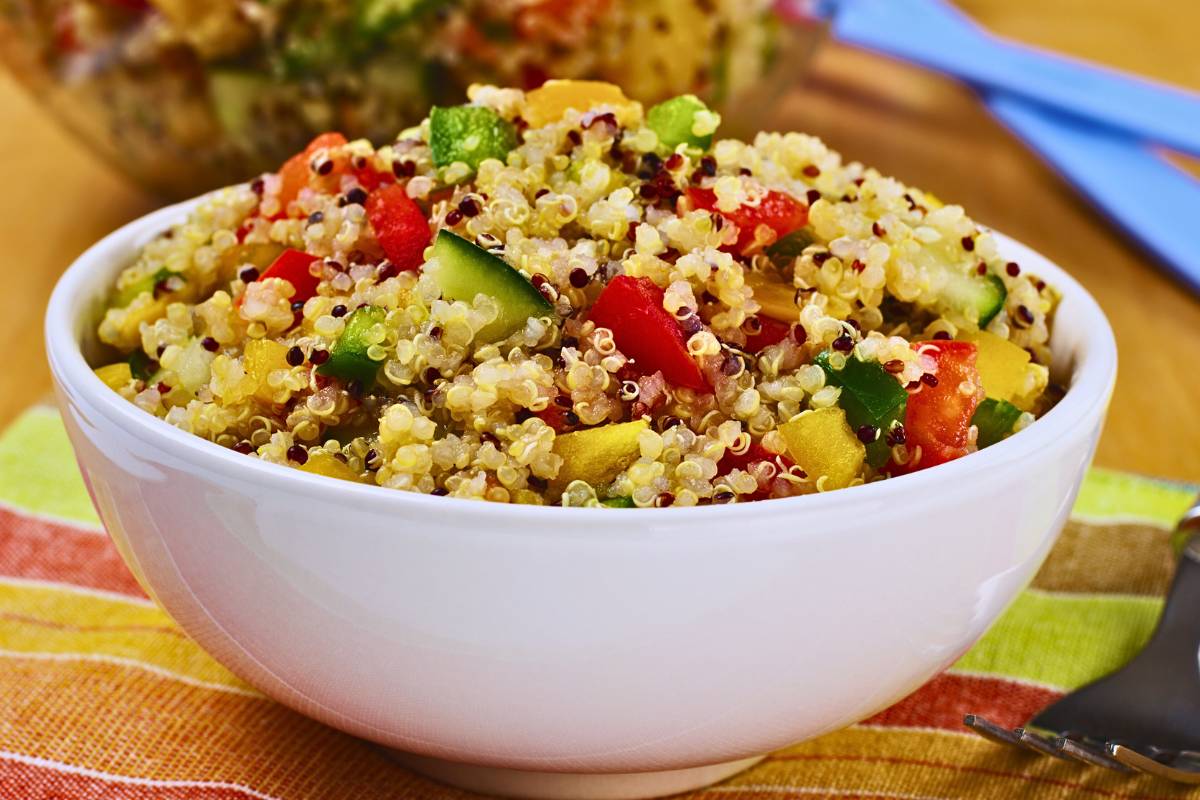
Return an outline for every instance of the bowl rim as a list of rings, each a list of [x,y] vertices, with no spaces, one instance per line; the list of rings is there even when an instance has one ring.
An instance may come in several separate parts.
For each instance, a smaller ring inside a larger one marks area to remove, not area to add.
[[[749,503],[685,507],[621,509],[615,518],[613,509],[520,505],[425,494],[333,479],[245,456],[169,424],[135,406],[105,385],[87,364],[75,332],[78,317],[87,311],[91,298],[77,298],[97,270],[115,277],[115,262],[128,263],[127,253],[185,216],[209,195],[205,195],[149,213],[124,225],[86,250],[61,275],[51,295],[44,320],[45,346],[52,374],[62,393],[75,392],[115,425],[190,464],[216,472],[243,476],[249,486],[260,484],[328,502],[369,503],[399,515],[451,513],[496,521],[543,523],[570,519],[576,523],[623,520],[640,527],[654,521],[680,523],[727,520],[749,515],[818,514],[844,505],[886,501],[937,488],[940,482],[984,477],[992,467],[1029,458],[1052,442],[1068,437],[1095,417],[1096,408],[1107,403],[1115,382],[1117,354],[1113,331],[1098,303],[1069,273],[1030,247],[991,229],[1002,251],[1046,279],[1077,307],[1082,334],[1076,344],[1070,385],[1061,400],[1029,428],[997,444],[964,458],[910,474],[830,492]]]

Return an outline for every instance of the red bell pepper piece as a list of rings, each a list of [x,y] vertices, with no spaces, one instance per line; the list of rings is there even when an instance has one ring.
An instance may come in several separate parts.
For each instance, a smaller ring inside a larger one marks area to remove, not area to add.
[[[279,170],[281,181],[279,196],[281,210],[277,218],[285,218],[288,205],[297,198],[301,190],[308,186],[311,173],[310,162],[315,152],[323,148],[335,148],[347,144],[347,140],[341,133],[332,132],[321,134],[311,141],[304,151],[290,158]]]
[[[271,265],[256,280],[260,281],[269,278],[278,278],[287,280],[296,291],[290,299],[291,302],[304,302],[315,295],[320,279],[310,273],[310,266],[319,257],[294,249],[287,249],[279,255]]]
[[[664,292],[648,278],[638,278],[623,275],[613,278],[602,292],[589,313],[589,318],[596,326],[610,329],[618,348],[631,359],[642,374],[650,375],[660,370],[668,383],[702,392],[711,391],[695,361],[687,349],[684,336],[676,319],[663,308]]]
[[[912,345],[937,361],[936,386],[922,382],[920,389],[909,393],[904,424],[906,445],[910,453],[920,446],[920,457],[915,466],[907,465],[901,470],[911,472],[956,459],[968,454],[968,436],[972,417],[985,395],[976,365],[977,348],[973,343],[948,340],[937,340],[930,342],[917,342]],[[966,395],[959,388],[967,380],[977,388]]]
[[[785,468],[789,468],[795,464],[787,455],[777,455],[767,450],[758,443],[752,443],[743,454],[735,454],[727,450],[718,463],[717,475],[726,475],[734,469],[740,469],[748,471],[753,464],[763,461],[767,461],[777,465],[781,462]],[[764,499],[769,496],[769,488],[761,488],[751,495],[750,499]]]
[[[366,208],[368,219],[387,258],[400,270],[417,270],[425,260],[423,254],[431,240],[431,234],[428,221],[423,211],[406,193],[405,187],[394,184],[374,191],[367,200]]]
[[[750,353],[755,354],[767,347],[776,344],[786,338],[791,330],[791,326],[785,323],[763,315],[757,315],[756,318],[760,325],[760,332],[748,338],[744,349]]]
[[[744,205],[731,212],[718,211],[724,217],[738,227],[738,238],[732,249],[741,255],[755,240],[755,232],[758,225],[765,224],[774,231],[778,239],[804,226],[808,220],[808,207],[785,193],[772,190],[765,194],[758,205]],[[717,211],[717,199],[714,190],[692,187],[687,189],[687,195],[693,207],[710,211]]]

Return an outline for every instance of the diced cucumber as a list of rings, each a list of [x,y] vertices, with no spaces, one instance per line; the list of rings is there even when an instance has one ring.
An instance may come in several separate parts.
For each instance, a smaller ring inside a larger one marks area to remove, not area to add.
[[[625,496],[619,496],[606,499],[601,501],[601,505],[610,508],[635,508],[636,506],[632,498]]]
[[[845,365],[841,370],[834,369],[831,363],[831,352],[827,351],[818,355],[815,361],[825,372],[827,384],[842,388],[839,404],[846,414],[848,424],[856,431],[863,426],[870,426],[878,431],[878,437],[866,446],[866,456],[868,463],[877,468],[883,466],[890,458],[890,448],[886,439],[895,422],[903,423],[907,404],[907,393],[900,383],[876,361],[865,362],[853,355],[846,358]]]
[[[364,306],[354,311],[347,320],[345,327],[341,335],[330,351],[329,359],[317,369],[319,373],[348,380],[357,380],[365,387],[373,383],[381,362],[369,358],[368,351],[372,343],[367,340],[368,333],[374,326],[383,322],[387,313],[385,309],[373,306]]]
[[[148,275],[119,291],[113,300],[112,307],[117,308],[123,308],[129,305],[142,294],[148,292],[153,293],[155,286],[160,282],[176,276],[182,281],[186,282],[186,278],[181,275],[163,267],[152,274]]]
[[[980,276],[973,273],[965,274],[949,270],[939,298],[941,305],[948,310],[956,310],[975,320],[980,328],[985,328],[1003,307],[1007,294],[1003,281],[997,276],[990,273]]]
[[[493,158],[505,161],[508,153],[516,147],[517,139],[514,126],[490,108],[473,106],[440,107],[434,106],[430,115],[430,145],[434,164],[440,167],[461,161],[475,170],[484,159]]]
[[[499,308],[499,316],[479,332],[477,338],[482,341],[494,341],[505,338],[522,327],[530,317],[553,316],[554,307],[526,278],[500,258],[447,230],[441,230],[434,244],[434,256],[439,264],[435,278],[445,299],[472,302],[478,294],[486,294],[495,300]]]
[[[980,448],[985,448],[1000,441],[1011,434],[1016,423],[1022,413],[1020,409],[1007,401],[993,398],[987,398],[980,404],[972,418],[971,423],[977,427],[978,431],[977,443]]]
[[[803,229],[798,229],[787,234],[766,248],[765,253],[771,261],[782,263],[790,263],[802,254],[803,250],[815,241],[811,233]]]
[[[707,106],[694,95],[688,94],[675,97],[653,106],[646,114],[646,125],[657,134],[659,142],[668,150],[674,150],[679,144],[686,144],[691,147],[706,149],[711,146],[713,136],[711,132],[698,136],[694,131],[697,114],[712,114]]]

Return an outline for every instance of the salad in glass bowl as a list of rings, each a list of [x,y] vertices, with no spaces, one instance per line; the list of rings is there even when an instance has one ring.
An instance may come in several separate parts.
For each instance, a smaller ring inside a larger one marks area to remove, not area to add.
[[[0,58],[60,119],[123,171],[165,195],[181,197],[247,178],[274,166],[323,130],[340,130],[350,137],[385,142],[403,128],[419,121],[431,105],[457,102],[470,84],[481,82],[532,88],[549,78],[599,78],[620,84],[632,98],[652,103],[683,92],[697,94],[719,109],[758,108],[793,78],[816,40],[815,31],[779,26],[767,0],[355,0],[13,0],[0,6]]]

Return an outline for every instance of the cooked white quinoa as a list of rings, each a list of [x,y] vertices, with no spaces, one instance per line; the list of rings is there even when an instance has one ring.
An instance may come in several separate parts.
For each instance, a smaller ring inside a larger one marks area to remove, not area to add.
[[[379,149],[364,141],[317,149],[306,158],[305,188],[283,209],[279,173],[212,193],[182,222],[152,241],[117,280],[114,304],[99,325],[100,338],[124,358],[135,352],[133,371],[119,361],[98,371],[123,397],[177,427],[259,459],[397,489],[505,502],[580,505],[627,497],[638,507],[700,504],[796,495],[834,488],[825,475],[807,473],[780,427],[814,410],[839,408],[843,392],[814,360],[823,352],[836,369],[850,358],[881,365],[911,397],[937,383],[938,363],[912,342],[978,336],[971,310],[946,303],[946,283],[988,273],[1007,293],[985,332],[1026,354],[1007,397],[1021,410],[1013,430],[1023,428],[1048,406],[1049,328],[1057,295],[1039,279],[1001,257],[993,236],[955,206],[842,157],[813,136],[760,132],[751,143],[719,138],[708,147],[664,147],[639,103],[610,99],[594,104],[582,84],[578,105],[535,127],[546,112],[522,91],[474,85],[469,104],[489,108],[516,126],[518,144],[501,159],[434,167],[429,119]],[[435,248],[426,249],[420,269],[400,271],[386,259],[365,207],[375,187],[359,185],[370,173],[396,180],[424,213],[432,237],[444,228],[504,259],[552,303],[552,311],[496,342],[476,336],[498,316],[498,302],[484,293],[469,301],[443,299]],[[712,391],[674,386],[617,348],[624,332],[595,326],[588,313],[606,286],[619,275],[648,279],[663,291],[662,305],[679,323],[689,356]],[[384,309],[363,342],[379,369],[373,384],[317,373],[360,305]],[[755,210],[769,190],[808,212],[797,254],[767,253],[778,234],[766,223],[747,233],[733,221],[741,209]],[[563,466],[578,450],[555,442],[567,433],[647,419],[627,457],[605,450],[602,465]],[[261,278],[263,253],[275,255],[284,247],[312,254],[316,293],[293,311],[291,282]],[[901,432],[857,429],[857,439],[895,439],[887,465],[862,464],[844,485],[876,480],[922,463]],[[768,315],[789,326],[781,340],[752,353],[752,335]],[[247,344],[264,339],[279,344],[268,370],[246,358]],[[690,132],[702,138],[718,126],[718,115],[700,111]],[[715,210],[697,209],[691,188],[712,189]],[[754,444],[767,457],[731,467]],[[963,395],[984,394],[973,377],[961,385]],[[977,427],[970,426],[964,453],[976,449]],[[563,477],[603,474],[602,485]]]

